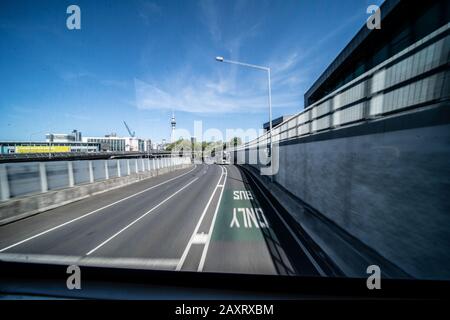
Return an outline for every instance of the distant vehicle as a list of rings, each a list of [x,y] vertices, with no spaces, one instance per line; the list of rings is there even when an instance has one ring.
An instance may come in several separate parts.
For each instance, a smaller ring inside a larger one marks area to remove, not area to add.
[[[228,152],[223,152],[223,153],[218,162],[219,164],[228,165],[230,164],[230,153]]]

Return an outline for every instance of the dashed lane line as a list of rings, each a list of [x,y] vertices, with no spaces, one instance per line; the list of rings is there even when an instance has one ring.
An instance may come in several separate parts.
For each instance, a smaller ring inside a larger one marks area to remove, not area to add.
[[[29,241],[36,238],[63,227],[69,224],[82,219],[100,211],[132,198],[143,193],[151,190],[190,173],[197,168],[196,164],[193,169],[185,173],[167,180],[154,186],[145,189],[129,196],[124,198],[92,211],[83,215],[56,226],[49,229],[27,238],[4,248],[0,249],[0,252],[3,252],[7,250]]]
[[[145,213],[138,218],[133,221],[123,228],[107,239],[93,249],[91,250],[86,254],[87,256],[91,254],[100,248],[113,239],[121,233],[126,230],[133,225],[146,216],[151,213],[162,205],[180,192],[187,188],[190,185],[199,179],[198,176],[191,181],[187,184],[165,199]]]

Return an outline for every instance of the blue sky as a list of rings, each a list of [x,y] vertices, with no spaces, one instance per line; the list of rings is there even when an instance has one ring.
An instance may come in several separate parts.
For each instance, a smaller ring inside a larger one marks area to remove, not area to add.
[[[274,117],[299,112],[303,107],[303,94],[367,20],[366,7],[382,1],[352,0],[329,1],[273,0],[208,1],[180,0],[151,1],[137,0],[72,1],[54,0],[39,1],[1,0],[0,5],[0,140],[42,140],[46,132],[69,132],[76,128],[88,137],[115,132],[120,136],[128,135],[122,121],[126,121],[138,136],[159,141],[170,136],[170,114],[175,109],[178,127],[193,131],[193,120],[203,121],[203,128],[217,128],[224,131],[228,128],[259,129],[268,118],[267,95],[267,81],[264,72],[216,62],[213,57],[220,55],[230,59],[272,67],[272,96]],[[71,4],[77,4],[81,9],[81,30],[67,30],[66,25],[66,8]]]

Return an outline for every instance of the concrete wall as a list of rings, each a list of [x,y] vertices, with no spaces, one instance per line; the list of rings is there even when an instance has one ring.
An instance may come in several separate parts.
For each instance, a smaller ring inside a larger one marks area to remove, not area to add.
[[[41,162],[0,164],[0,191],[4,200],[0,204],[0,224],[10,223],[19,219],[82,199],[86,197],[165,173],[191,166],[190,158],[157,159],[117,159],[113,160]]]
[[[428,128],[421,128],[299,144],[293,144],[280,147],[280,170],[274,180],[346,230],[412,275],[419,277],[429,277],[442,276],[450,280],[450,124]]]
[[[417,278],[438,279],[450,279],[450,124],[448,104],[444,107],[416,112],[392,119],[382,120],[375,124],[360,125],[357,131],[362,134],[348,133],[343,128],[339,135],[310,139],[299,139],[279,144],[279,172],[273,177],[276,183],[313,208],[351,235],[412,276]],[[427,126],[426,119],[440,119],[436,125]],[[417,122],[422,122],[424,127],[413,127]],[[295,217],[298,212],[291,212]]]

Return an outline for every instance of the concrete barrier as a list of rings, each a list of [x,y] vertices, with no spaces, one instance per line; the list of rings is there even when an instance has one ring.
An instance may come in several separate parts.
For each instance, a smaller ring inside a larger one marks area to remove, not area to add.
[[[189,158],[175,158],[171,163],[167,162],[163,165],[158,159],[125,159],[84,161],[63,161],[53,162],[0,164],[0,189],[3,200],[0,204],[0,225],[8,223],[97,194],[169,172],[192,166]]]
[[[273,178],[275,185],[282,189],[281,193],[289,194],[316,213],[316,217],[301,209],[293,207],[289,213],[305,226],[305,221],[312,222],[310,230],[329,254],[354,276],[357,272],[349,264],[353,264],[360,269],[360,276],[366,272],[362,265],[346,256],[330,237],[333,228],[325,230],[316,228],[320,220],[326,220],[336,225],[335,230],[339,229],[361,249],[361,244],[386,259],[397,267],[413,277],[424,279],[450,279],[450,106],[446,103],[369,123],[303,138],[281,142],[279,146],[279,171]],[[259,175],[259,165],[248,165]],[[368,263],[377,260],[365,259]]]

